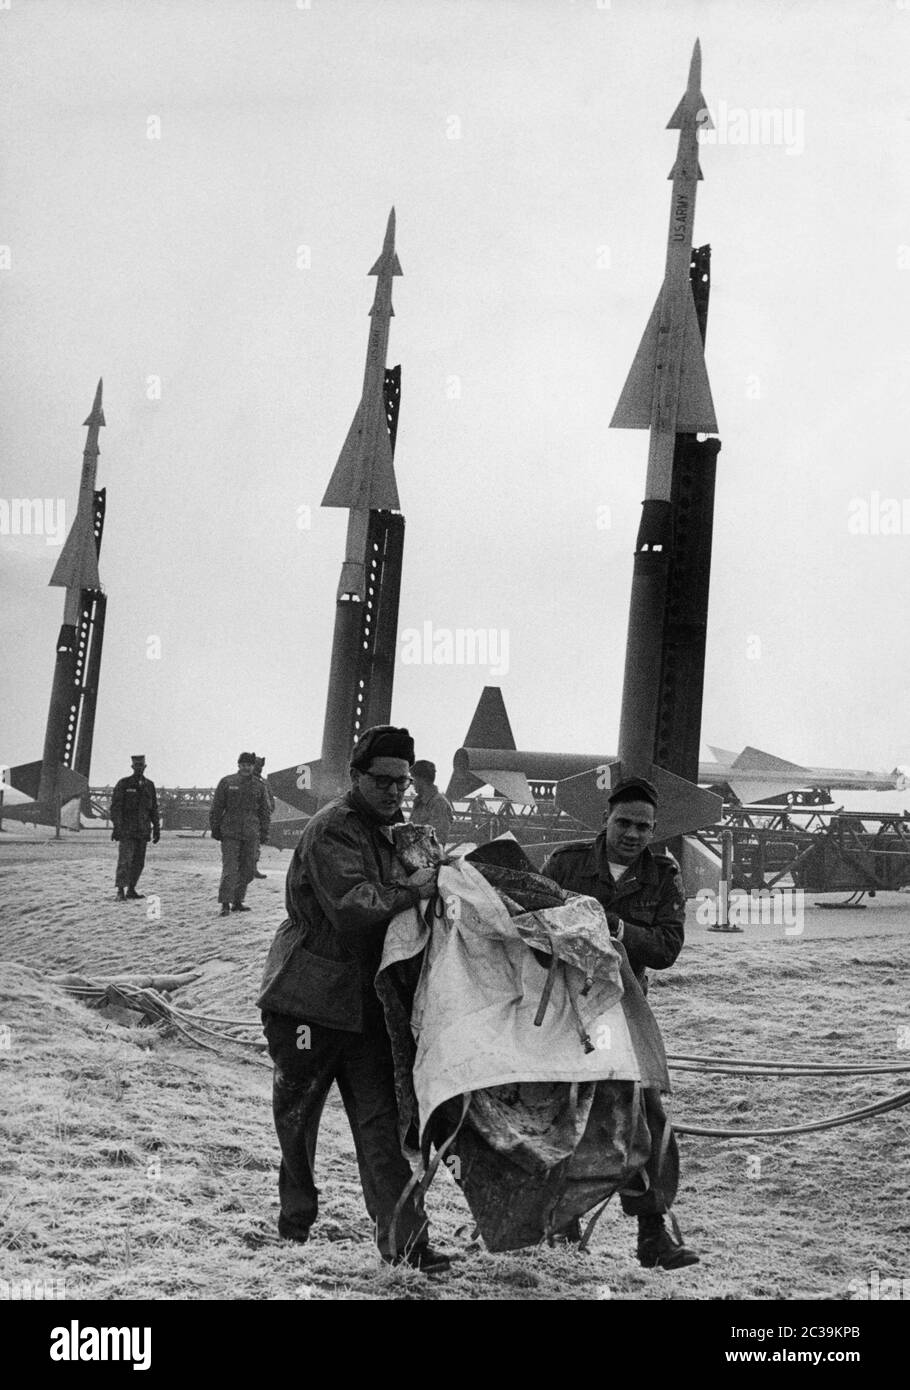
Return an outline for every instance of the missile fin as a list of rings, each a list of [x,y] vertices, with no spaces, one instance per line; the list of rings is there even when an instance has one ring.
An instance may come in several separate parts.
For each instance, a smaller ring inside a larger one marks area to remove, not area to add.
[[[685,175],[686,171],[684,166],[680,170],[680,161],[678,157],[668,175],[668,181],[674,179],[679,171]],[[704,176],[699,162],[696,163],[696,178],[703,181]]]
[[[677,433],[716,433],[718,429],[704,356],[704,350],[693,297],[688,292],[685,296],[686,308],[685,337],[681,371],[676,426]]]
[[[366,510],[400,510],[400,505],[393,465],[391,444],[383,401],[379,398],[374,405],[365,407],[363,400],[359,405],[321,504],[326,507],[356,508]],[[369,410],[378,413],[378,419],[369,420]]]
[[[610,428],[649,428],[651,423],[662,290],[653,309],[610,423]]]
[[[750,777],[731,777],[728,781],[731,790],[740,802],[744,805],[763,803],[772,798],[805,788],[812,784],[805,779],[800,780],[797,776],[788,777],[784,774],[761,776],[757,775]]]
[[[393,250],[390,254],[384,251],[367,274],[371,276],[378,276],[384,274],[394,276],[402,276],[403,274],[398,256]]]
[[[683,96],[667,124],[666,130],[681,129],[691,107],[689,94],[687,91]],[[694,107],[696,123],[700,129],[714,129],[706,101],[703,95],[699,89],[696,106]]]
[[[493,787],[494,791],[517,805],[537,806],[537,802],[530,788],[527,778],[523,772],[505,771],[497,769],[478,769],[475,775],[483,782]]]
[[[500,687],[485,686],[475,711],[468,731],[464,739],[464,747],[496,748],[515,751],[517,748]]]
[[[98,567],[97,551],[92,518],[87,515],[78,515],[64,544],[49,582],[49,586],[88,589],[100,589],[101,585]]]
[[[734,768],[743,771],[772,772],[783,772],[801,775],[810,775],[809,769],[751,746],[746,746],[735,759],[731,761]]]

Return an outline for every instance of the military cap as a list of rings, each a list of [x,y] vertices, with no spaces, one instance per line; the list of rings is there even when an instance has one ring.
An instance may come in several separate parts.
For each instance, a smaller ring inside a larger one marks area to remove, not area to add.
[[[656,788],[648,779],[637,777],[623,778],[612,790],[608,798],[608,802],[612,807],[615,803],[639,800],[645,801],[656,807],[658,803],[658,793]]]
[[[256,758],[254,753],[250,752],[241,752],[238,756],[237,760],[238,764],[244,763],[255,764]]]
[[[351,766],[359,771],[367,771],[373,758],[382,757],[399,758],[407,761],[409,767],[413,766],[415,758],[414,742],[407,729],[386,725],[381,725],[365,730],[356,741],[351,757]]]
[[[145,763],[146,761],[145,755],[131,755],[131,763],[140,762]]]

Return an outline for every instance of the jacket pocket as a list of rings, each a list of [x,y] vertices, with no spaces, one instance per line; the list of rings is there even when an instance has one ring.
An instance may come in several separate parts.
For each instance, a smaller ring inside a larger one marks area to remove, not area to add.
[[[273,943],[266,966],[262,992],[257,1002],[259,1008],[281,1013],[341,1030],[359,1032],[362,1027],[362,995],[360,970],[356,961],[337,960],[314,954],[301,944],[299,928],[287,921],[279,930]]]

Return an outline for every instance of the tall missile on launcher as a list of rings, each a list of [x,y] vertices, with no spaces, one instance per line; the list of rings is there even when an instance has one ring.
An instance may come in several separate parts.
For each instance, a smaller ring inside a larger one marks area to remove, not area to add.
[[[704,359],[703,340],[690,279],[693,256],[693,233],[697,183],[702,177],[698,156],[698,130],[713,128],[701,89],[701,48],[695,40],[686,90],[666,128],[680,131],[676,159],[668,177],[673,180],[664,279],[611,422],[611,428],[649,429],[649,449],[644,503],[635,552],[618,745],[618,761],[611,766],[609,781],[601,771],[597,785],[602,800],[620,777],[644,776],[657,785],[661,799],[660,828],[666,838],[717,821],[722,800],[656,763],[668,582],[674,549],[673,482],[678,435],[715,434],[718,428]],[[559,805],[577,815],[580,801],[590,801],[589,789],[575,778],[560,786]]]
[[[619,754],[626,775],[648,775],[653,760],[661,650],[660,645],[672,544],[671,490],[677,433],[717,433],[717,425],[690,279],[697,181],[702,178],[698,157],[697,129],[712,128],[701,88],[701,49],[696,39],[691,61],[687,89],[666,128],[680,130],[676,161],[670,174],[673,182],[664,281],[611,422],[613,428],[648,428],[650,432],[645,498],[636,549],[619,736]]]
[[[348,789],[350,756],[354,742],[363,728],[390,720],[404,528],[393,465],[394,439],[400,390],[400,372],[389,381],[386,362],[392,303],[392,279],[403,274],[395,248],[395,208],[389,214],[382,252],[368,274],[378,277],[372,308],[361,399],[321,505],[349,508],[345,554],[336,599],[336,615],[321,756],[320,803]]]
[[[364,728],[390,721],[404,532],[393,462],[400,397],[400,367],[386,369],[393,278],[403,273],[395,249],[395,208],[388,219],[382,251],[368,274],[377,276],[360,401],[321,505],[349,509],[345,551],[336,598],[335,624],[320,759],[271,774],[267,781],[284,808],[309,813],[350,786],[349,767],[353,743]]]
[[[70,807],[66,822],[78,829],[78,804],[87,794],[107,599],[101,590],[98,563],[104,522],[106,493],[95,488],[99,450],[99,431],[105,424],[102,402],[103,381],[99,380],[92,409],[84,424],[87,429],[76,515],[48,584],[66,589],[63,621],[59,633],[42,760],[10,768],[10,784],[33,802],[3,808],[6,817],[42,824],[56,824],[64,807]]]

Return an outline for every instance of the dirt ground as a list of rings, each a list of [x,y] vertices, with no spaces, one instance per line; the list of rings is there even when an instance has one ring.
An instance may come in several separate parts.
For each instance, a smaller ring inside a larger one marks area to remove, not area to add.
[[[453,1181],[442,1171],[427,1198],[435,1241],[456,1253],[450,1274],[434,1278],[381,1266],[370,1242],[349,1131],[334,1092],[320,1134],[321,1214],[307,1247],[288,1246],[276,1238],[278,1148],[270,1116],[270,1066],[253,1050],[204,1051],[169,1030],[120,1027],[46,983],[44,973],[202,972],[200,980],[176,996],[183,1007],[255,1020],[254,1003],[267,946],[283,915],[283,881],[289,853],[266,849],[261,862],[269,877],[250,888],[251,914],[220,919],[216,902],[219,850],[210,840],[169,834],[149,854],[140,903],[114,902],[115,845],[95,831],[54,841],[18,832],[0,835],[0,1128],[0,1289],[26,1279],[64,1285],[67,1298],[220,1299],[845,1299],[861,1296],[872,1280],[910,1277],[910,1108],[826,1132],[796,1137],[729,1141],[681,1137],[683,1180],[676,1209],[686,1240],[701,1251],[702,1264],[674,1273],[642,1270],[634,1258],[635,1228],[611,1202],[587,1253],[547,1247],[497,1256],[470,1245],[469,1211]],[[651,1001],[671,1053],[810,1061],[910,1061],[910,897],[886,894],[866,911],[826,912],[809,900],[800,932],[766,923],[732,935],[711,933],[691,918],[684,952],[672,970],[652,977]],[[680,1123],[774,1127],[826,1116],[903,1090],[907,1077],[794,1079],[708,1078],[675,1071],[673,1113]]]

